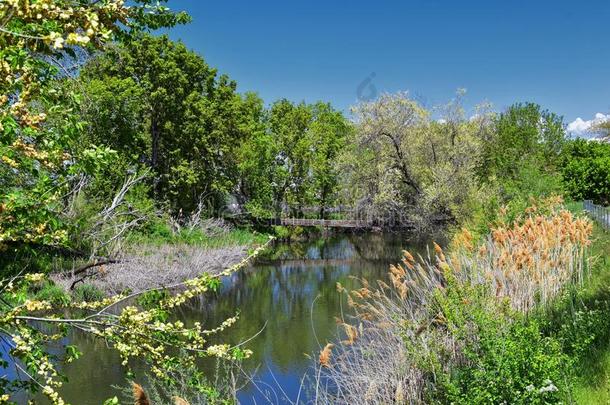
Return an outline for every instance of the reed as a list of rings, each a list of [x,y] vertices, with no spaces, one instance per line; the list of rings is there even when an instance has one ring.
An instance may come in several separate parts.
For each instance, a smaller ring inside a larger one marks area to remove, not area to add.
[[[511,321],[511,314],[526,314],[536,308],[545,308],[569,285],[582,283],[587,276],[588,256],[592,226],[589,220],[575,216],[561,208],[560,201],[555,200],[530,207],[523,216],[510,223],[500,221],[487,237],[477,242],[466,229],[455,236],[450,253],[435,244],[426,257],[417,258],[405,251],[401,262],[389,267],[389,284],[379,280],[374,288],[365,283],[363,288],[348,292],[339,284],[337,290],[346,295],[355,315],[350,321],[338,320],[347,338],[334,346],[332,358],[320,356],[315,403],[356,404],[424,403],[439,386],[438,377],[450,374],[451,369],[469,362],[463,352],[466,342],[476,342],[479,329],[465,317],[460,318],[460,309],[447,308],[448,304],[466,308],[473,306]]]

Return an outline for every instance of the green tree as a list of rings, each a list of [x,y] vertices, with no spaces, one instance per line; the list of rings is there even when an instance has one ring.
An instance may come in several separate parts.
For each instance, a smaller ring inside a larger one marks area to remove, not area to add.
[[[245,113],[244,100],[236,92],[236,83],[207,65],[201,57],[190,51],[181,43],[172,42],[165,36],[157,37],[142,35],[122,46],[112,47],[89,63],[83,70],[80,80],[84,83],[85,116],[94,142],[105,144],[119,151],[134,162],[144,162],[154,171],[153,191],[156,199],[168,203],[174,213],[192,211],[201,198],[212,207],[220,207],[228,193],[232,192],[237,182],[236,150],[248,134],[250,117]]]
[[[423,227],[441,221],[461,220],[466,216],[468,204],[479,195],[475,178],[475,168],[479,162],[481,140],[489,127],[488,114],[481,114],[471,121],[465,118],[458,97],[442,109],[443,115],[439,120],[431,120],[431,113],[405,93],[383,95],[375,101],[362,103],[355,107],[356,131],[341,159],[348,178],[346,186],[350,197],[359,210],[364,210],[381,221],[402,223],[415,221]]]
[[[314,153],[311,170],[313,191],[313,199],[319,210],[319,215],[322,219],[326,218],[326,209],[336,201],[339,184],[339,176],[337,159],[344,146],[351,127],[341,112],[335,110],[327,103],[316,103],[313,107],[313,120],[310,130],[310,135],[312,139]]]
[[[606,205],[610,204],[610,144],[594,141],[590,141],[582,139],[577,139],[567,143],[562,157],[561,171],[566,190],[570,197],[576,200],[592,200],[597,203]]]
[[[494,121],[494,129],[484,143],[480,172],[485,180],[495,178],[506,187],[506,192],[525,189],[534,185],[532,181],[541,177],[547,177],[557,172],[561,154],[565,141],[565,131],[562,117],[543,109],[539,105],[530,103],[512,105]],[[551,180],[550,184],[557,184]]]
[[[251,113],[247,114],[251,129],[247,140],[242,144],[239,157],[240,191],[248,211],[258,216],[273,216],[278,219],[286,208],[294,215],[303,215],[305,207],[311,204],[316,204],[324,217],[324,208],[333,202],[339,184],[336,158],[343,145],[350,126],[341,113],[333,109],[329,104],[321,103],[310,105],[304,103],[296,104],[284,99],[274,103],[268,110],[264,110],[260,100],[246,98],[244,104]]]
[[[311,145],[312,140],[309,131],[312,120],[312,112],[310,107],[304,103],[296,104],[284,99],[274,103],[269,112],[269,129],[274,141],[275,158],[272,182],[274,201],[274,210],[277,217],[281,211],[282,203],[286,202],[293,215],[302,215],[304,206],[311,200],[311,181],[309,170],[313,156]]]
[[[79,50],[93,51],[114,40],[123,40],[146,28],[155,29],[187,21],[188,17],[183,14],[175,14],[158,2],[154,4],[147,0],[135,1],[129,7],[119,0],[102,1],[82,0],[76,8],[72,0],[36,1],[15,0],[0,2],[0,128],[0,242],[0,249],[9,245],[24,246],[29,244],[66,245],[68,241],[63,212],[72,181],[85,171],[100,165],[80,164],[94,155],[101,159],[110,155],[90,144],[84,149],[79,143],[83,123],[68,107],[59,103],[55,87],[50,84],[63,70],[63,63]]]

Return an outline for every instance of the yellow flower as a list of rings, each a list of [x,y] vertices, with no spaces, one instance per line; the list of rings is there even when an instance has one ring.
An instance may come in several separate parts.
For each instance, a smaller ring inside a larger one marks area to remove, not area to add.
[[[8,165],[14,168],[16,168],[18,167],[18,163],[12,159],[7,156],[2,156],[2,161]]]

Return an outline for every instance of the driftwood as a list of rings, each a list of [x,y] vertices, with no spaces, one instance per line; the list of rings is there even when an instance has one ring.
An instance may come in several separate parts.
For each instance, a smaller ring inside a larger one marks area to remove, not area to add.
[[[115,264],[121,261],[117,259],[104,259],[102,260],[96,261],[85,265],[72,272],[72,277],[83,273],[92,268],[109,264]],[[76,285],[80,282],[82,282],[91,275],[85,274],[84,276],[72,282],[72,283],[68,289],[73,290]]]

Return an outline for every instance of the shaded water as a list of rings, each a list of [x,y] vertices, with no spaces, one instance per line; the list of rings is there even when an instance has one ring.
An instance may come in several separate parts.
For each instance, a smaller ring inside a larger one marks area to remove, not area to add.
[[[338,235],[302,243],[278,243],[251,266],[225,279],[221,291],[213,296],[198,297],[176,315],[187,322],[199,321],[211,328],[239,311],[241,320],[214,340],[235,344],[262,332],[246,345],[255,354],[242,365],[246,373],[253,373],[257,385],[249,384],[238,393],[241,404],[284,403],[285,394],[294,401],[297,397],[303,376],[310,371],[312,363],[308,355],[317,356],[320,346],[336,339],[338,333],[335,318],[347,307],[342,296],[336,290],[337,281],[348,288],[361,286],[351,276],[372,280],[386,278],[389,264],[400,260],[402,248],[415,252],[423,252],[426,246],[396,235],[366,234],[362,235]],[[84,353],[81,358],[63,369],[69,380],[61,392],[68,402],[77,405],[101,404],[107,398],[120,394],[112,385],[126,386],[126,381],[118,356],[101,341],[77,334],[70,338]],[[306,389],[301,395],[301,400],[307,397]]]

